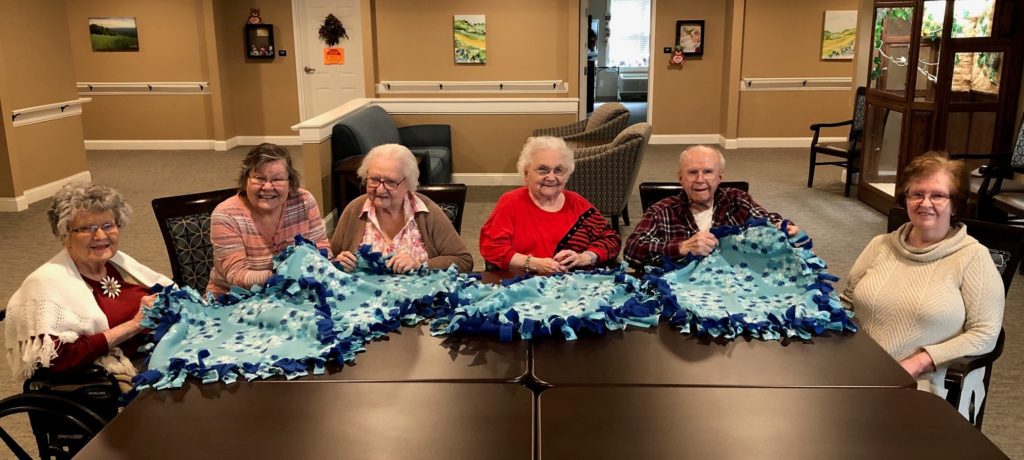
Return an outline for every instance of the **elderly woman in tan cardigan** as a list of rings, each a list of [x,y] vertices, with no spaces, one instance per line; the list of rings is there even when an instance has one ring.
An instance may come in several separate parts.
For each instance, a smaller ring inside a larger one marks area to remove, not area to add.
[[[366,155],[357,173],[366,185],[366,194],[350,202],[343,211],[331,240],[331,250],[346,271],[353,271],[356,263],[355,252],[362,245],[370,245],[373,251],[392,256],[386,263],[395,273],[405,273],[425,265],[430,268],[447,269],[454,263],[459,271],[466,272],[473,269],[473,260],[465,245],[444,212],[426,196],[416,193],[419,172],[415,158],[409,149],[397,144],[386,144],[374,148]]]

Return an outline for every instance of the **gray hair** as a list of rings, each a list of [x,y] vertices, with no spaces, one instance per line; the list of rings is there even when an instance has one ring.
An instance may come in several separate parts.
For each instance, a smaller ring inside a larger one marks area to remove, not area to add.
[[[66,184],[57,191],[47,212],[52,231],[55,237],[62,242],[67,242],[69,236],[71,223],[79,211],[101,212],[112,211],[117,225],[124,226],[129,222],[132,211],[131,207],[119,192],[108,186],[80,182]]]
[[[528,166],[532,163],[534,155],[538,152],[544,150],[556,150],[562,155],[564,163],[567,169],[567,177],[573,173],[575,166],[573,151],[568,147],[563,139],[558,137],[545,136],[529,137],[521,152],[517,164],[517,170],[520,176],[524,175]]]
[[[405,181],[410,191],[415,191],[419,184],[419,169],[417,160],[408,148],[399,144],[382,144],[370,150],[366,155],[357,171],[357,176],[365,182],[368,169],[371,162],[377,159],[389,159],[399,161]],[[423,161],[429,161],[428,158]]]
[[[681,152],[679,156],[678,163],[681,166],[685,158],[689,152],[698,149],[705,149],[710,150],[718,154],[719,159],[720,163],[720,170],[723,171],[725,170],[726,161],[724,156],[721,150],[717,146],[701,144],[699,145],[694,145],[685,149]]]

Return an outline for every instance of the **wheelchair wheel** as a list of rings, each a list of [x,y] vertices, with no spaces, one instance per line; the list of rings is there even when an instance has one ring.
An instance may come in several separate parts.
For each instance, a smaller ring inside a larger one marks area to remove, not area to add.
[[[0,419],[24,413],[28,415],[37,444],[40,458],[70,459],[102,429],[108,421],[83,405],[66,398],[49,394],[31,393],[23,393],[0,400]],[[31,459],[28,453],[0,426],[0,437],[18,459]]]

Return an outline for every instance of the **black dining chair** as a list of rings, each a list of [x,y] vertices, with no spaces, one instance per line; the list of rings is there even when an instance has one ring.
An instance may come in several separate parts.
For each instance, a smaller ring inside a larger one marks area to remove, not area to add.
[[[210,240],[210,216],[217,205],[239,191],[235,188],[154,199],[152,205],[169,257],[174,281],[180,286],[189,286],[201,293],[205,292],[213,265],[213,250]]]
[[[1020,227],[970,219],[960,219],[967,226],[967,233],[976,239],[988,249],[1002,278],[1004,286],[1004,295],[1008,293],[1010,285],[1024,253],[1024,227]],[[962,357],[952,362],[947,369],[945,380],[945,387],[948,392],[945,399],[955,408],[959,409],[963,396],[971,397],[972,410],[974,394],[964,395],[964,384],[968,374],[977,369],[984,369],[983,381],[986,392],[989,387],[994,362],[1002,355],[1005,339],[1005,329],[1001,329],[994,350],[981,355]],[[888,216],[887,227],[890,233],[909,221],[906,209],[899,207],[891,208]],[[968,421],[981,430],[987,397],[978,409],[976,418]]]
[[[452,223],[457,233],[461,233],[461,229],[467,193],[467,186],[464,184],[432,184],[418,186],[416,192],[421,194],[429,198],[443,210],[448,218]]]
[[[865,114],[865,87],[859,87],[856,92],[853,116],[850,120],[830,123],[817,123],[810,125],[810,129],[814,132],[810,148],[810,157],[807,187],[812,187],[816,165],[834,165],[846,168],[846,180],[844,192],[845,196],[849,197],[853,174],[859,170],[859,164],[862,147],[863,133]],[[838,143],[829,143],[819,142],[822,128],[850,126],[850,131],[846,142]],[[816,156],[820,154],[841,158],[843,160],[818,161]]]
[[[667,197],[682,194],[682,187],[680,183],[676,182],[644,182],[639,185],[639,191],[643,212],[646,212],[650,206]],[[745,192],[749,192],[749,183],[744,181],[724,181],[717,186],[720,188],[734,188],[739,189]]]

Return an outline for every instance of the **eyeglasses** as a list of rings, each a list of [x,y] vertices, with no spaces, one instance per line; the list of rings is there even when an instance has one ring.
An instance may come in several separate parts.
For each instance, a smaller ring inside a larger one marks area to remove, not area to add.
[[[711,178],[717,176],[719,173],[719,171],[712,169],[703,169],[701,170],[688,170],[683,173],[688,177],[693,180],[695,180],[702,175],[706,178]]]
[[[384,179],[379,177],[370,177],[366,179],[366,183],[369,188],[376,188],[383,185],[386,190],[390,191],[394,191],[400,185],[404,182],[406,178],[396,182],[396,181]]]
[[[568,172],[567,168],[563,166],[558,166],[553,169],[549,167],[545,166],[541,166],[534,169],[535,173],[541,176],[546,176],[553,172],[556,176],[560,177],[565,176]]]
[[[114,234],[119,232],[120,225],[112,222],[108,222],[100,225],[90,225],[77,227],[70,229],[73,233],[85,235],[94,235],[98,230],[102,230],[106,234]]]
[[[929,198],[932,204],[937,205],[945,204],[950,198],[950,194],[940,193],[911,192],[907,194],[906,201],[913,203],[923,202],[925,198]]]
[[[270,182],[274,187],[278,187],[288,185],[291,179],[285,178],[280,178],[268,179],[264,177],[260,176],[249,176],[249,182],[254,185],[261,187]]]

